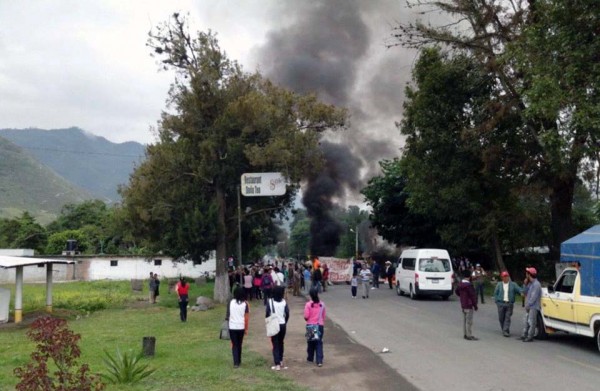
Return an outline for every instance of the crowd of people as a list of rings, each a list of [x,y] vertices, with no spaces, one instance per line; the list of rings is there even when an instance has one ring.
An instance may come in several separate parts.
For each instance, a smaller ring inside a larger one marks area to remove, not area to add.
[[[271,336],[273,363],[271,370],[287,369],[284,363],[284,348],[290,312],[286,299],[289,293],[295,297],[307,292],[309,298],[304,309],[304,318],[306,323],[307,361],[321,367],[324,359],[323,342],[326,307],[319,294],[326,291],[329,284],[329,268],[316,257],[306,263],[279,261],[268,263],[259,262],[241,267],[230,267],[229,280],[233,298],[227,306],[226,320],[229,329],[234,369],[241,365],[243,340],[248,331],[250,308],[249,301],[262,301],[265,311],[265,319],[276,315],[279,325],[278,332]],[[520,338],[526,343],[533,340],[540,309],[541,288],[535,268],[528,267],[523,287],[512,281],[508,272],[504,271],[500,274],[501,281],[496,284],[493,297],[498,310],[498,318],[503,336],[509,337],[512,316],[516,298],[522,295],[526,314],[525,325]],[[479,263],[473,264],[466,258],[453,259],[459,278],[455,285],[455,293],[459,297],[463,318],[463,334],[465,340],[474,341],[479,339],[473,335],[473,317],[478,308],[478,302],[485,303],[484,287],[488,275]],[[386,281],[392,290],[395,270],[391,262],[387,260],[382,267],[380,263],[355,260],[352,266],[352,276],[350,280],[351,296],[356,299],[360,285],[362,299],[368,299],[370,290],[379,289],[380,279]],[[181,322],[187,322],[187,313],[189,284],[181,277],[175,287],[180,309]],[[149,285],[150,303],[155,303],[159,295],[160,281],[156,273],[150,273]]]

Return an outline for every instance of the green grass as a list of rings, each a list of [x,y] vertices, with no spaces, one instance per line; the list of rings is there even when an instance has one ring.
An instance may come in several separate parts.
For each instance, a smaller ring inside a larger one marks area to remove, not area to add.
[[[204,312],[189,312],[187,324],[179,321],[179,312],[174,294],[167,294],[167,284],[161,285],[161,303],[154,305],[127,305],[119,300],[112,300],[107,309],[81,315],[69,321],[69,327],[82,336],[79,346],[83,352],[78,364],[88,363],[93,373],[108,373],[102,361],[104,349],[114,354],[118,347],[122,352],[131,349],[136,352],[141,350],[143,336],[156,336],[156,353],[154,357],[142,360],[157,370],[152,376],[135,385],[107,385],[107,390],[129,390],[134,391],[161,390],[221,390],[229,388],[239,390],[273,389],[282,390],[304,390],[299,386],[270,370],[267,360],[255,352],[244,349],[242,368],[233,370],[230,343],[218,339],[219,330],[226,310],[222,304],[212,310]],[[13,390],[18,380],[13,374],[14,367],[25,365],[35,346],[26,337],[27,328],[0,328],[0,390]],[[71,297],[74,288],[83,296],[95,297],[109,291],[117,297],[130,282],[89,282],[87,283],[57,284],[54,290],[55,296]],[[209,284],[199,287],[192,283],[189,296],[194,298],[200,295],[212,297],[213,284]],[[135,301],[147,294],[143,293],[129,297]],[[33,292],[38,288],[27,285],[27,292]],[[114,284],[112,289],[106,287]]]
[[[91,312],[104,309],[122,306],[127,302],[144,299],[148,296],[147,292],[132,292],[130,281],[94,281],[92,282],[80,282],[58,283],[53,283],[53,307],[85,312]],[[38,284],[25,284],[23,291],[23,309],[24,313],[45,308],[46,300],[46,283],[40,283]],[[10,306],[11,312],[14,308],[15,284],[9,285],[0,285],[0,287],[6,288],[11,290],[11,302]]]

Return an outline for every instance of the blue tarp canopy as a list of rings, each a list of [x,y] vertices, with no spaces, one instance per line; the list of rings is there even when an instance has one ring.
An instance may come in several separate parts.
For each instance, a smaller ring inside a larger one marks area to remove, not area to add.
[[[561,244],[561,251],[560,262],[578,262],[580,265],[581,287],[581,294],[591,296],[600,296],[600,225],[596,225],[585,231],[567,240]]]

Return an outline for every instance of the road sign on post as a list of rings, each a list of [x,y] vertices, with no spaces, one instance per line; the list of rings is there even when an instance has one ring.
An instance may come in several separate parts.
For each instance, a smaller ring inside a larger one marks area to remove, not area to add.
[[[280,173],[246,173],[241,175],[241,193],[245,196],[280,196],[286,194],[286,186],[287,182],[284,176]]]

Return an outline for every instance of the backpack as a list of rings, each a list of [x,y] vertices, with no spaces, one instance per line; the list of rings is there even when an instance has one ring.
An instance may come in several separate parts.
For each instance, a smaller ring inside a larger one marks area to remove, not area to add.
[[[273,282],[273,281],[270,274],[267,273],[262,276],[261,287],[264,289],[268,289],[272,288]]]

